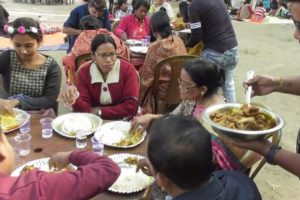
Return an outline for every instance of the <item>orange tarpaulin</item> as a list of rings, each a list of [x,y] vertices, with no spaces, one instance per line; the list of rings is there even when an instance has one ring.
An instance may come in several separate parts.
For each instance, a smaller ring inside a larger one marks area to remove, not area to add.
[[[60,45],[64,43],[64,37],[67,35],[61,32],[56,32],[58,33],[49,34],[45,34],[43,37],[42,47],[45,46]],[[6,38],[2,37],[1,39],[0,37],[0,48],[13,48],[13,45],[10,39],[11,38]]]

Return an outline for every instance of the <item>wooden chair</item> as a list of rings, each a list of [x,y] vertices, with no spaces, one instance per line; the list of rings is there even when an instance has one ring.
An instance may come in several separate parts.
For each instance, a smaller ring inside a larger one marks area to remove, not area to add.
[[[169,111],[179,104],[182,101],[180,97],[179,88],[178,78],[179,78],[182,66],[184,63],[190,60],[197,58],[197,56],[187,55],[184,55],[180,56],[175,56],[169,57],[158,62],[155,68],[154,75],[153,87],[152,92],[154,99],[154,103],[153,107],[154,109],[154,113],[158,113],[163,114]],[[171,77],[164,97],[159,97],[159,87],[160,83],[159,82],[161,70],[163,66],[169,66],[171,69]],[[168,107],[173,107],[169,110]]]
[[[76,83],[75,78],[76,71],[80,68],[81,65],[88,61],[92,60],[91,55],[91,53],[86,53],[88,54],[84,54],[79,56],[75,59],[75,70],[73,69],[68,69],[67,71],[67,75],[68,81],[70,84],[74,84]]]
[[[266,161],[263,157],[259,162],[255,168],[255,169],[250,170],[253,171],[253,172],[249,174],[249,177],[253,180],[263,167],[265,165]],[[282,134],[282,133],[281,129],[280,131],[277,132],[279,133],[275,133],[272,135],[270,137],[272,141],[272,144],[274,144],[278,145],[280,143]]]

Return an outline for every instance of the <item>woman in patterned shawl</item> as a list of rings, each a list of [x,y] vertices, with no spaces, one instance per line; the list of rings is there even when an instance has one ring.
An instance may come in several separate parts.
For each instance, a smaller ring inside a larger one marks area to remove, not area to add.
[[[61,73],[60,68],[56,61],[51,57],[40,53],[38,50],[41,44],[43,37],[39,23],[31,18],[23,17],[25,18],[18,18],[10,25],[5,25],[4,29],[10,36],[15,50],[7,51],[0,54],[0,73],[2,77],[2,83],[0,105],[0,112],[12,112],[13,107],[18,107],[24,110],[36,110],[52,108],[56,110],[57,106],[57,102],[56,100],[59,94],[61,79]]]
[[[166,12],[162,11],[157,11],[151,18],[150,22],[153,33],[157,40],[154,43],[150,44],[145,60],[144,64],[140,72],[141,83],[140,88],[140,99],[143,113],[152,113],[153,111],[152,102],[153,98],[151,92],[151,88],[153,83],[154,75],[154,70],[157,63],[165,58],[172,56],[182,55],[186,55],[187,53],[185,46],[182,40],[178,37],[172,34],[172,30],[170,26],[170,20]],[[160,96],[164,96],[165,91],[167,87],[168,82],[170,79],[170,68],[166,66],[162,68],[160,80]]]

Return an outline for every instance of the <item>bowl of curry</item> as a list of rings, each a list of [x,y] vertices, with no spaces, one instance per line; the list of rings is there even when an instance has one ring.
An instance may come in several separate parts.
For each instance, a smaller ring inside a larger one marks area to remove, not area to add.
[[[244,140],[253,140],[257,139],[266,138],[275,133],[279,133],[285,124],[283,118],[278,114],[270,109],[259,106],[254,105],[234,104],[226,103],[228,104],[221,104],[209,107],[204,112],[202,116],[205,122],[209,124],[216,133],[229,137]]]

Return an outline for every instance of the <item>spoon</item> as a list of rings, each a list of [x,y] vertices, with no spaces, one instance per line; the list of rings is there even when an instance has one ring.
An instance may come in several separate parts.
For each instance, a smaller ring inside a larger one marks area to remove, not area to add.
[[[252,86],[249,86],[246,91],[246,103],[249,107],[250,106],[251,96],[252,90]],[[254,71],[247,71],[247,80],[249,80],[253,78],[254,76]]]

